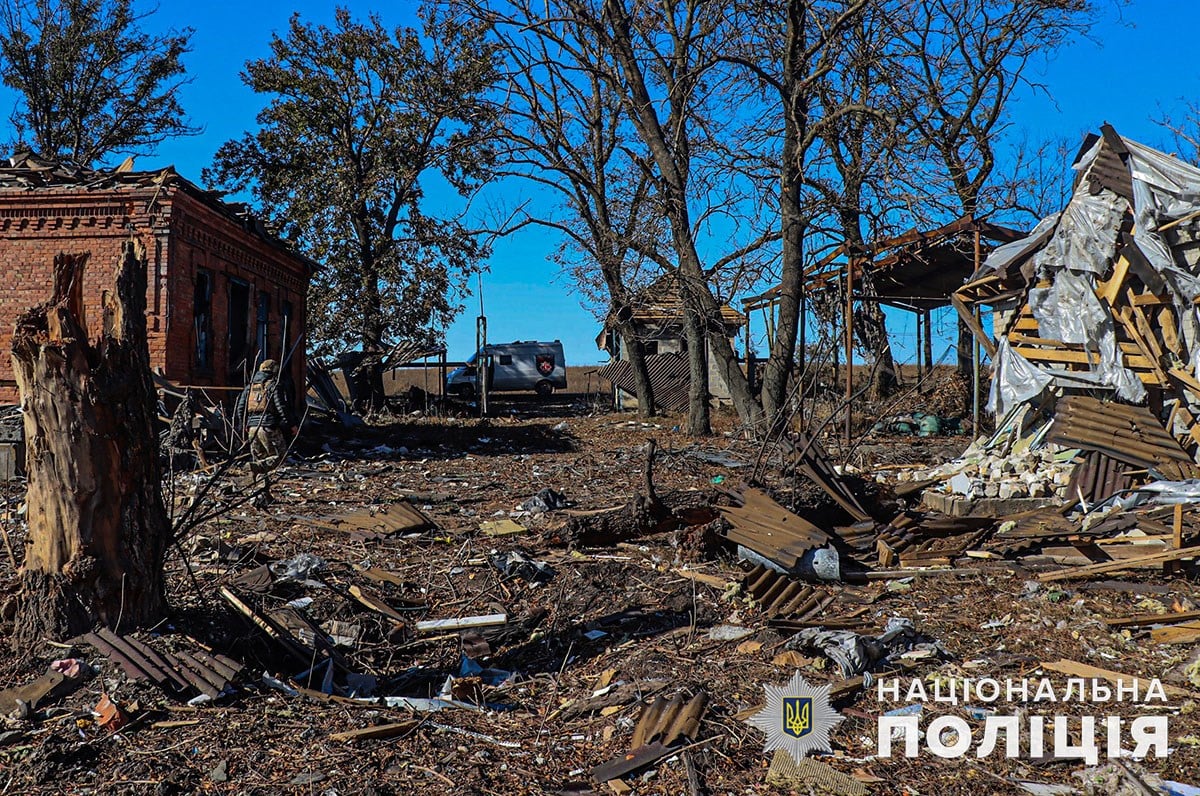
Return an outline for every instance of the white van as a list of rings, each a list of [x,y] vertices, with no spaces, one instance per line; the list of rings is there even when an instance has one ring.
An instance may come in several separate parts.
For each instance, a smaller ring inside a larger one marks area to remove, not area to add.
[[[566,389],[567,384],[565,359],[561,342],[556,340],[551,342],[529,341],[490,345],[472,355],[464,367],[456,368],[447,375],[447,392],[467,400],[473,399],[478,392],[478,371],[481,364],[486,364],[488,376],[488,392],[497,392],[534,390],[539,396],[547,397],[556,389]]]

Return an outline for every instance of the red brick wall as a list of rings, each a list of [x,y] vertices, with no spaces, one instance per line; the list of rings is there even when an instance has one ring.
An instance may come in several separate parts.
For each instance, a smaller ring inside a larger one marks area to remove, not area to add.
[[[290,301],[294,309],[292,341],[304,331],[307,276],[303,262],[242,227],[240,222],[221,213],[178,185],[162,188],[128,188],[88,191],[77,188],[45,188],[32,191],[0,190],[0,404],[19,401],[10,359],[12,331],[18,314],[50,298],[53,259],[58,252],[91,253],[85,273],[86,316],[91,327],[98,321],[102,291],[110,290],[122,243],[133,233],[147,246],[148,264],[147,318],[151,366],[177,384],[225,386],[241,384],[242,374],[231,370],[228,360],[227,315],[230,278],[237,278],[250,285],[249,356],[253,357],[254,327],[259,292],[269,293],[269,355],[281,361],[280,318],[284,301]],[[204,268],[212,275],[212,366],[205,370],[196,367],[193,319],[196,270]],[[300,399],[304,395],[304,341],[299,342],[292,355],[291,372]],[[214,391],[214,398],[231,395],[230,391]]]

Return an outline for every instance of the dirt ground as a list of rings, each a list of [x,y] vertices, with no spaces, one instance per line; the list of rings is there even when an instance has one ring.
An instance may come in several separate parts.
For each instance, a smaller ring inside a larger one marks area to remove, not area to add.
[[[566,544],[570,513],[622,507],[641,486],[644,442],[656,439],[655,487],[671,509],[729,502],[720,490],[750,478],[761,448],[732,434],[732,419],[720,415],[718,436],[698,442],[677,431],[678,418],[639,419],[603,411],[579,394],[503,402],[495,420],[410,418],[350,430],[313,423],[279,476],[273,504],[261,510],[241,501],[248,475],[238,468],[202,501],[228,510],[188,534],[168,559],[170,616],[138,637],[156,649],[210,649],[245,665],[228,694],[199,706],[173,700],[148,682],[135,682],[87,645],[52,643],[4,656],[3,686],[34,680],[54,658],[81,657],[99,672],[75,691],[21,719],[8,717],[0,734],[0,794],[539,794],[543,793],[728,794],[787,793],[789,788],[767,784],[763,734],[744,720],[764,699],[764,685],[783,685],[798,669],[814,685],[845,680],[827,659],[810,653],[780,658],[792,633],[768,626],[761,606],[737,587],[748,568],[703,525],[668,530],[616,545],[574,548]],[[1070,714],[1169,715],[1172,754],[1131,764],[1169,780],[1200,782],[1200,722],[1194,709],[1197,689],[1178,673],[1195,648],[1151,643],[1143,631],[1112,631],[1102,619],[1200,602],[1194,578],[1132,575],[1105,589],[1084,581],[1030,586],[1031,572],[1019,561],[964,559],[937,575],[867,577],[817,587],[831,598],[820,616],[874,636],[890,618],[903,617],[946,650],[946,659],[916,658],[899,677],[921,679],[1050,677],[1062,692],[1066,677],[1041,669],[1042,662],[1067,659],[1146,678],[1161,677],[1184,691],[1163,706],[1069,704]],[[299,580],[277,581],[264,593],[237,592],[264,613],[303,597],[315,622],[337,620],[359,627],[360,638],[338,651],[352,669],[377,678],[376,695],[436,697],[450,676],[461,705],[429,713],[372,702],[285,692],[269,685],[264,673],[284,682],[304,669],[219,597],[218,590],[262,564],[313,554],[324,563]],[[897,704],[880,703],[874,690],[858,688],[834,704],[845,719],[832,734],[833,754],[818,757],[877,794],[1024,794],[1016,779],[1081,787],[1079,759],[1009,760],[999,756],[876,758],[877,717]],[[693,745],[611,786],[590,781],[591,768],[626,753],[646,694],[696,694],[710,696]],[[781,473],[769,455],[759,478],[774,497],[824,528],[848,521],[810,482]],[[969,439],[877,438],[855,452],[859,467],[954,457]],[[336,527],[342,515],[383,510],[405,497],[437,523],[433,530],[381,538]],[[508,621],[473,634],[417,632],[416,621],[501,613]],[[115,733],[98,726],[91,710],[104,692],[129,709],[132,721]],[[553,569],[552,576],[502,573],[490,557],[518,550]],[[202,489],[205,473],[175,475],[171,497],[177,516]],[[571,507],[530,515],[517,507],[547,487],[565,496]],[[400,623],[365,608],[350,595],[356,585],[403,609]],[[347,742],[334,733],[412,720],[396,737]],[[927,703],[923,720],[950,713],[968,719],[977,738],[984,721],[961,706]],[[489,537],[480,523],[511,518],[527,530]],[[11,596],[17,581],[7,554],[0,554],[0,591]],[[12,520],[6,524],[19,563],[24,531]],[[747,635],[722,641],[723,624],[746,629]],[[485,672],[462,672],[468,652]],[[21,504],[18,484],[7,493],[10,510]],[[383,582],[366,576],[366,570],[390,573]]]

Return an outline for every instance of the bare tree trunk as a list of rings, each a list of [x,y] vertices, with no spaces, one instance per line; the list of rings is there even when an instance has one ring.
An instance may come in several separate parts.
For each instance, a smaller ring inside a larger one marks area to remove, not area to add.
[[[957,354],[957,368],[959,375],[970,382],[973,376],[973,364],[972,347],[974,343],[974,337],[970,330],[960,318],[957,323],[958,327]]]
[[[645,418],[654,417],[657,413],[654,393],[647,366],[644,343],[636,336],[635,330],[632,324],[625,324],[618,329],[626,348],[627,358],[630,365],[638,400],[638,416]]]
[[[162,500],[157,436],[154,431],[155,401],[149,366],[145,319],[146,265],[144,248],[130,241],[116,270],[114,291],[105,295],[102,332],[96,344],[90,343],[83,303],[83,273],[88,254],[56,256],[52,300],[21,315],[13,337],[13,364],[22,399],[27,444],[29,548],[21,575],[22,589],[18,599],[16,643],[27,645],[43,638],[67,638],[101,624],[114,628],[144,625],[158,619],[164,611],[163,560],[170,530]]]
[[[861,345],[869,351],[873,361],[872,378],[869,393],[871,400],[877,401],[886,398],[895,392],[899,382],[884,313],[878,302],[866,301],[861,302],[855,320],[855,332]]]
[[[692,436],[708,436],[711,432],[709,398],[708,365],[701,317],[691,306],[685,308],[685,335],[688,347],[689,374],[690,378],[689,393],[688,433]]]
[[[808,106],[802,86],[806,67],[805,10],[799,2],[789,2],[788,7],[788,24],[783,61],[782,89],[784,106],[784,133],[781,169],[780,209],[782,230],[782,268],[778,298],[778,314],[775,339],[770,342],[770,351],[763,378],[762,398],[764,415],[772,428],[784,420],[787,413],[786,400],[789,380],[794,366],[799,323],[800,301],[804,288],[803,264],[806,223],[800,206],[805,167],[805,153],[800,141],[808,130]]]

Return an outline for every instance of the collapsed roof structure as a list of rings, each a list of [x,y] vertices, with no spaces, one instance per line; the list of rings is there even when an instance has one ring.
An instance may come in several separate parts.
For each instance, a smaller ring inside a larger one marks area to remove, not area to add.
[[[978,326],[973,332],[995,354],[989,408],[1001,417],[1015,406],[1049,394],[1096,394],[1128,404],[1146,405],[1193,457],[1200,438],[1200,381],[1196,378],[1200,355],[1200,327],[1195,306],[1200,299],[1200,168],[1120,136],[1107,124],[1100,134],[1087,137],[1072,167],[1076,173],[1073,193],[1064,210],[1041,221],[1027,238],[998,247],[955,296],[966,305],[992,307],[995,341]]]

